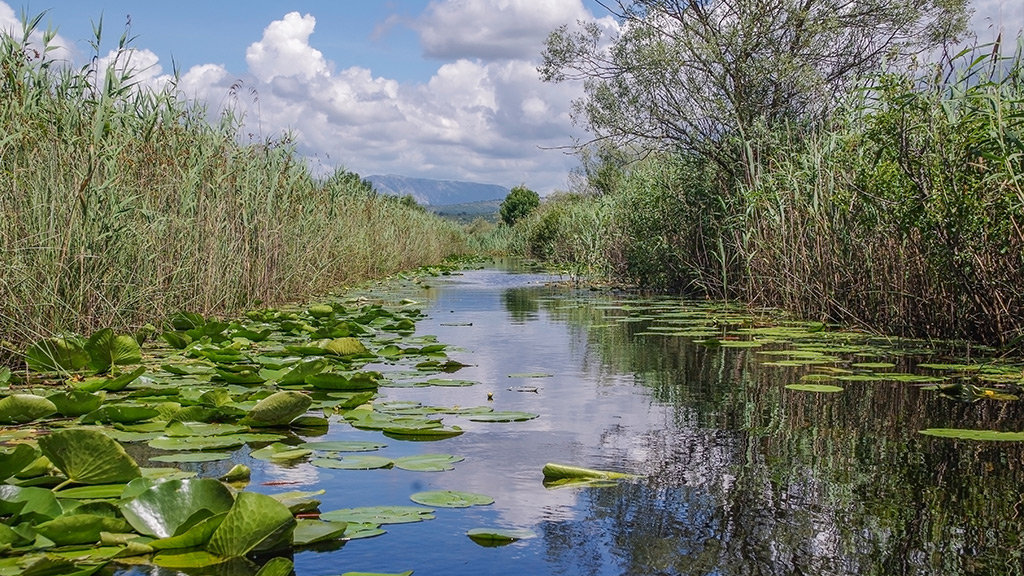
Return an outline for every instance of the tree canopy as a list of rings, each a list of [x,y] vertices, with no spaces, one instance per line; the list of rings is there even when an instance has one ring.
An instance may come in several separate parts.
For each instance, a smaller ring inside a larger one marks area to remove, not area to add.
[[[840,99],[865,72],[876,70],[885,62],[898,63],[954,39],[967,28],[967,0],[621,0],[615,3],[601,3],[620,20],[620,32],[610,40],[597,23],[582,23],[576,28],[562,26],[549,35],[539,71],[544,81],[584,80],[585,96],[574,104],[575,120],[591,132],[594,139],[697,152],[731,170],[747,151],[736,142],[750,142],[758,129],[787,125],[813,124],[826,118]]]
[[[511,190],[500,206],[499,212],[502,220],[506,225],[511,226],[528,215],[540,204],[540,196],[534,191],[529,189],[522,185],[518,185]]]

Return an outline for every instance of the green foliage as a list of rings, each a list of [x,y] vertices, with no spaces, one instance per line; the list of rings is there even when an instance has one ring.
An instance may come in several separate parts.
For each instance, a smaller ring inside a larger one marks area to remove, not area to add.
[[[523,219],[539,206],[540,202],[540,198],[538,194],[522,185],[513,188],[502,203],[499,210],[502,221],[508,226],[512,226],[517,222]]]

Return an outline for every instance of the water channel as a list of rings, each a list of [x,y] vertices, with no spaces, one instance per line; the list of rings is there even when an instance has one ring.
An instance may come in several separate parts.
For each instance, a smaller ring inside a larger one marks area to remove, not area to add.
[[[547,276],[478,269],[430,281],[431,288],[418,294],[429,317],[417,324],[417,334],[432,334],[449,346],[449,356],[468,365],[452,377],[480,382],[465,388],[381,388],[385,399],[535,412],[541,417],[525,422],[494,423],[444,419],[467,429],[464,435],[436,442],[402,442],[339,425],[317,440],[382,439],[388,456],[442,452],[465,457],[449,472],[329,470],[302,463],[289,466],[254,464],[253,491],[324,489],[321,510],[371,505],[409,505],[408,495],[423,490],[461,490],[491,495],[494,505],[461,509],[438,509],[434,521],[388,526],[384,536],[294,553],[295,573],[303,576],[336,575],[348,571],[397,572],[414,569],[416,575],[557,575],[1021,574],[1024,549],[1023,451],[1019,443],[953,440],[919,435],[923,428],[948,427],[1024,430],[1024,415],[1019,402],[957,402],[915,384],[868,378],[843,382],[843,393],[825,394],[785,389],[817,365],[768,365],[767,349],[700,345],[692,338],[657,333],[658,320],[644,311],[684,309],[675,299],[646,300],[549,286]],[[547,461],[640,474],[641,478],[598,488],[544,488],[541,470]],[[467,530],[479,527],[530,529],[538,536],[501,547],[481,547],[465,536]],[[544,377],[509,377],[526,373],[551,375]]]

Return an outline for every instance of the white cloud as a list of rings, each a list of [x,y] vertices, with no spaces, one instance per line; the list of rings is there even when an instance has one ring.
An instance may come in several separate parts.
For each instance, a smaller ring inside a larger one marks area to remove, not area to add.
[[[266,28],[262,39],[249,46],[246,52],[246,61],[251,72],[263,82],[268,82],[277,77],[296,77],[308,81],[317,76],[323,76],[329,74],[329,68],[321,52],[313,48],[309,43],[309,37],[313,33],[316,22],[315,18],[309,14],[302,16],[297,12],[290,12],[281,20],[275,21]]]
[[[974,11],[970,23],[970,29],[976,35],[979,42],[985,43],[994,41],[998,33],[1002,30],[1004,41],[1004,45],[1007,49],[1013,50],[1012,39],[1024,31],[1024,3],[1020,0],[977,0],[970,5]]]
[[[43,31],[46,29],[45,24],[41,23],[42,29],[37,29],[31,32],[25,47],[32,51],[29,56],[36,57],[45,57],[51,60],[70,60],[72,56],[71,44],[58,34],[54,35],[48,46],[50,50],[44,51]],[[24,35],[24,28],[21,19],[8,4],[0,1],[0,33],[21,40]]]
[[[487,60],[506,59],[535,60],[541,53],[545,39],[552,30],[561,25],[593,18],[579,0],[433,0],[414,26],[420,34],[425,54],[430,57],[445,59],[476,58]],[[606,24],[613,21],[609,18],[605,18]]]

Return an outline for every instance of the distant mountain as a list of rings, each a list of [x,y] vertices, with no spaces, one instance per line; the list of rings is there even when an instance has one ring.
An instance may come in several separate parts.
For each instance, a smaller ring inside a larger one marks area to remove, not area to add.
[[[502,199],[509,193],[509,189],[503,186],[468,182],[406,177],[398,175],[372,175],[364,178],[372,183],[375,189],[380,193],[401,196],[409,194],[421,205],[438,206],[457,204],[465,204],[482,201]]]
[[[465,203],[435,206],[427,206],[428,210],[443,217],[463,223],[469,223],[478,218],[495,223],[499,220],[499,212],[502,199],[495,199],[493,200],[486,200],[469,203]]]

